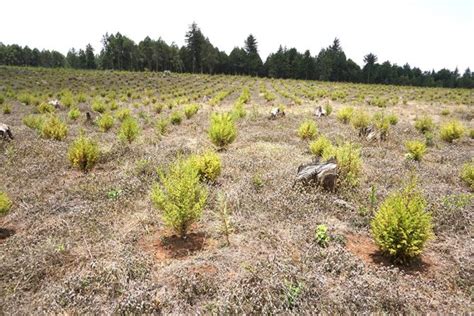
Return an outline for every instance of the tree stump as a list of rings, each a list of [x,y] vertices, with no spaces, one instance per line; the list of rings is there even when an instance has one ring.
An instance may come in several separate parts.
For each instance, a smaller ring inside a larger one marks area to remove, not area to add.
[[[14,139],[14,138],[10,129],[8,125],[1,123],[0,124],[0,137],[1,137],[5,140],[9,141]]]
[[[326,116],[326,111],[321,107],[323,106],[318,106],[316,109],[315,113],[316,117]]]
[[[337,165],[333,160],[329,160],[331,161],[321,163],[317,161],[306,164],[299,166],[295,182],[300,182],[304,184],[317,183],[315,184],[320,185],[325,189],[329,191],[335,191],[336,186],[337,174]]]
[[[276,118],[285,116],[285,112],[279,108],[277,107],[273,108],[272,108],[271,112],[270,115],[271,113],[270,119],[276,119]]]

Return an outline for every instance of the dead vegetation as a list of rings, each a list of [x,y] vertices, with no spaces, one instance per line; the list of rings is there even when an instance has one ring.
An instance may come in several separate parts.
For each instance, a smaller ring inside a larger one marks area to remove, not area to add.
[[[8,125],[15,138],[9,141],[0,140],[0,192],[5,192],[13,203],[9,212],[0,218],[0,313],[11,314],[50,313],[162,313],[166,314],[227,313],[286,313],[467,313],[473,311],[472,187],[460,178],[464,167],[474,156],[473,139],[465,135],[447,142],[440,138],[440,127],[455,120],[468,130],[473,128],[473,91],[261,79],[246,77],[142,73],[79,71],[0,67],[0,91],[11,108],[10,114],[0,114],[0,122]],[[211,181],[201,181],[209,195],[200,221],[190,226],[187,238],[180,238],[172,231],[166,229],[150,198],[151,187],[176,160],[205,152],[214,146],[209,135],[211,114],[235,111],[236,101],[247,115],[235,119],[236,136],[218,154],[222,163],[219,176]],[[417,175],[419,184],[433,217],[434,238],[427,243],[425,253],[409,267],[394,265],[379,253],[370,236],[370,221],[385,198],[413,174]],[[342,183],[332,192],[321,187],[294,183],[298,167],[315,158],[308,143],[297,135],[298,126],[307,119],[315,121],[317,128],[310,138],[323,136],[336,148],[356,143],[361,161],[356,183]],[[385,140],[368,141],[350,124],[345,124],[334,115],[348,107],[362,111],[372,118],[375,113],[395,114],[399,122],[388,126]],[[68,162],[68,147],[81,135],[95,140],[101,153],[86,174],[76,169]],[[432,142],[420,162],[405,158],[407,142],[425,137],[415,127],[415,120],[421,117],[431,117]],[[50,138],[41,138],[41,126],[52,114],[39,112],[42,102],[64,98],[68,101],[53,109],[56,121],[66,125],[68,134]],[[87,118],[85,113],[93,113],[93,102],[103,113],[118,120],[106,131]],[[171,123],[173,113],[185,113],[191,103],[200,108],[178,124]],[[315,240],[315,227],[326,227],[327,241],[323,245]],[[269,121],[269,112],[284,103],[284,115]],[[390,100],[384,109],[371,104],[377,99]],[[77,119],[68,119],[68,112],[73,108],[81,111]],[[315,118],[315,110],[321,105],[328,115]],[[31,128],[24,124],[25,117],[37,116]],[[131,117],[136,124],[120,126]],[[225,214],[223,210],[222,194],[225,194]],[[449,114],[441,114],[441,109],[449,109]]]

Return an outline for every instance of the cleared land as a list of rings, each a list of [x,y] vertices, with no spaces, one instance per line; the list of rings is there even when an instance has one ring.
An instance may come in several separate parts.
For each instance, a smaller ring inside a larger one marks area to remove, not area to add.
[[[15,138],[12,142],[0,141],[0,190],[6,192],[14,203],[10,212],[0,219],[0,228],[12,234],[0,241],[0,313],[11,314],[43,313],[275,313],[358,313],[381,312],[400,313],[423,312],[454,313],[473,312],[473,194],[459,176],[462,165],[474,157],[473,139],[466,135],[452,143],[443,142],[437,134],[441,123],[456,119],[468,130],[474,128],[474,95],[472,90],[459,90],[262,79],[245,77],[119,72],[103,72],[0,67],[0,92],[12,109],[10,114],[0,114],[0,122],[9,125]],[[211,112],[230,111],[245,86],[251,90],[251,100],[244,105],[246,116],[237,120],[238,136],[227,150],[218,152],[224,165],[216,183],[207,185],[210,195],[201,221],[193,227],[187,242],[178,241],[163,225],[158,212],[150,201],[150,188],[158,178],[156,168],[165,168],[180,155],[184,156],[212,147],[207,132]],[[408,267],[394,266],[378,253],[369,232],[373,213],[388,194],[399,189],[411,174],[418,174],[419,184],[433,214],[435,239],[430,241],[421,261]],[[298,125],[306,119],[316,120],[318,132],[336,143],[346,141],[360,144],[363,163],[359,186],[339,188],[334,194],[315,187],[292,186],[298,166],[313,159],[306,142],[297,136]],[[390,127],[387,140],[368,142],[349,124],[344,124],[336,118],[337,110],[348,105],[371,114],[382,112],[398,115],[398,123]],[[91,110],[92,101],[101,99],[111,114],[127,107],[139,121],[141,130],[136,142],[125,145],[117,138],[118,120],[107,133],[85,119],[87,110],[98,118],[98,113]],[[38,115],[39,104],[58,98],[62,104],[55,112],[68,126],[68,134],[64,141],[46,140],[22,122],[25,115]],[[102,154],[95,168],[85,174],[71,167],[67,158],[68,146],[82,131],[98,141]],[[414,128],[414,119],[429,114],[436,126],[432,144],[420,163],[406,159],[405,141],[415,139],[425,141],[425,137]],[[156,121],[197,102],[200,108],[196,115],[178,125],[169,125],[165,135],[157,134]],[[231,212],[232,233],[228,247],[220,228],[217,193],[225,193]],[[322,248],[313,240],[317,224],[327,224],[331,238],[328,247]],[[77,120],[68,119],[67,96],[71,93],[73,103],[81,112]],[[334,107],[332,115],[316,119],[313,114],[317,105]],[[268,120],[271,108],[285,104],[286,117]],[[221,101],[214,98],[222,92],[229,92]],[[163,110],[157,114],[157,104],[163,104]],[[274,95],[275,100],[267,101],[268,94]],[[109,110],[115,101],[118,109]]]

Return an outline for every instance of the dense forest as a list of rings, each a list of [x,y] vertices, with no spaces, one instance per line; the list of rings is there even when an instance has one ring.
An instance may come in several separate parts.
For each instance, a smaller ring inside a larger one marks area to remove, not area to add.
[[[458,70],[442,69],[438,71],[425,71],[407,64],[400,66],[386,61],[380,64],[375,54],[369,52],[364,58],[365,63],[362,68],[345,54],[337,37],[329,47],[323,49],[314,57],[308,49],[303,54],[294,48],[280,47],[263,62],[258,52],[258,43],[253,35],[248,35],[243,47],[235,47],[229,55],[212,44],[194,22],[185,35],[185,46],[179,47],[173,43],[169,45],[159,37],[156,41],[148,37],[137,43],[120,33],[104,35],[102,41],[103,47],[97,55],[90,44],[83,49],[71,49],[66,56],[56,51],[32,49],[26,46],[0,44],[0,65],[55,67],[66,67],[80,69],[106,69],[140,71],[160,71],[169,70],[175,72],[246,75],[285,78],[351,82],[440,87],[474,88],[474,75],[468,67],[461,76]]]

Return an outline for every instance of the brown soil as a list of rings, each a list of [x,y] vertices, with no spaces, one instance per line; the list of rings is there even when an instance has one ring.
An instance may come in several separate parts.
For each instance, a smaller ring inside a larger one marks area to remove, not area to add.
[[[362,260],[369,266],[395,266],[406,273],[413,274],[418,273],[429,274],[433,273],[436,266],[432,259],[428,254],[423,254],[418,260],[414,260],[407,264],[396,264],[380,251],[370,237],[360,234],[349,234],[346,236],[347,240],[346,246],[349,251]]]
[[[208,243],[205,233],[201,232],[190,233],[183,238],[168,232],[164,230],[160,230],[151,236],[140,241],[140,246],[147,251],[153,253],[156,259],[160,261],[168,259],[181,259],[189,256],[205,248]]]

